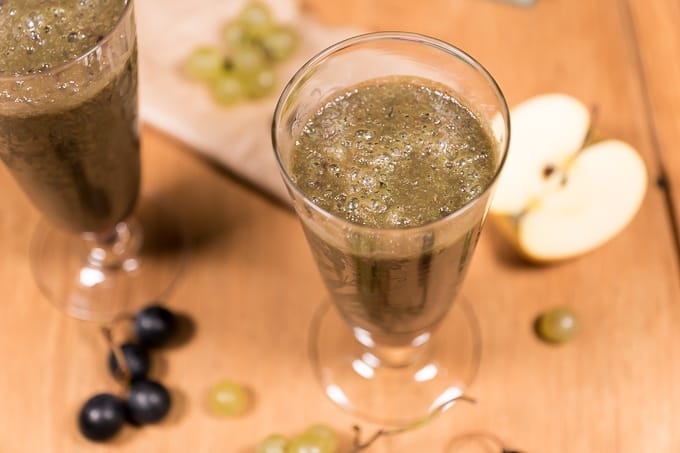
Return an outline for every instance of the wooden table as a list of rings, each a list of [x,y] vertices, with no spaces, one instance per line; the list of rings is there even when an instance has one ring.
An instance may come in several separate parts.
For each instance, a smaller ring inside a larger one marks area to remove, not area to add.
[[[640,150],[648,167],[651,182],[642,210],[624,232],[605,246],[584,257],[551,267],[532,267],[519,261],[490,224],[485,230],[464,289],[475,308],[482,330],[483,354],[480,372],[470,392],[480,399],[478,406],[458,406],[422,430],[379,441],[370,452],[442,452],[454,436],[477,431],[492,432],[526,453],[680,452],[680,295],[678,229],[680,183],[680,35],[680,3],[676,0],[599,0],[595,1],[541,0],[530,10],[485,0],[342,0],[309,0],[304,3],[320,20],[378,30],[401,29],[423,32],[453,42],[475,55],[496,77],[512,104],[537,93],[556,91],[568,92],[599,108],[598,131],[628,141]],[[195,245],[190,266],[167,303],[193,317],[199,328],[189,345],[164,352],[154,374],[173,390],[176,402],[171,418],[161,425],[137,430],[129,428],[109,446],[94,446],[80,438],[74,425],[78,407],[93,392],[116,389],[104,366],[105,345],[94,326],[68,319],[44,300],[32,280],[26,253],[37,215],[4,168],[0,172],[0,282],[3,298],[0,308],[0,452],[251,452],[256,441],[271,432],[295,434],[312,422],[325,421],[348,435],[355,420],[331,404],[319,390],[306,357],[307,328],[323,287],[294,214],[202,160],[174,139],[146,127],[143,131],[144,193],[163,196],[185,215]],[[206,388],[223,377],[245,382],[257,396],[254,411],[241,419],[215,419],[202,407]],[[579,313],[584,328],[576,340],[559,348],[537,342],[531,331],[532,320],[542,309],[567,304]]]

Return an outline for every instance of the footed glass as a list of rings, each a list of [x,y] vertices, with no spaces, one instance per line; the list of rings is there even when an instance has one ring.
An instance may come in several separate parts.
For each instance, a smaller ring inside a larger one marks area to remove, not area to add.
[[[341,42],[321,52],[300,69],[281,94],[273,119],[272,139],[280,170],[330,296],[317,311],[310,334],[310,352],[314,368],[323,389],[330,399],[345,409],[372,421],[392,425],[406,425],[447,408],[466,390],[477,372],[480,353],[478,328],[472,310],[458,295],[488,210],[494,184],[504,162],[509,140],[509,120],[507,106],[500,89],[486,70],[469,55],[449,44],[418,34],[390,32],[363,35]],[[302,192],[291,172],[291,153],[306,122],[330,96],[363,82],[393,76],[416,77],[444,85],[475,113],[489,133],[497,154],[493,177],[477,196],[462,207],[438,220],[415,227],[377,228],[353,223],[319,207]]]
[[[183,259],[184,237],[172,213],[157,200],[143,200],[140,217],[133,218],[140,189],[140,149],[137,113],[137,44],[132,0],[106,1],[90,0],[66,4],[55,1],[24,3],[9,1],[0,6],[0,26],[7,55],[0,66],[0,157],[23,190],[43,216],[32,241],[30,259],[37,283],[47,298],[69,315],[80,319],[109,322],[122,312],[162,296],[175,280]],[[109,33],[98,35],[99,21],[112,23]]]

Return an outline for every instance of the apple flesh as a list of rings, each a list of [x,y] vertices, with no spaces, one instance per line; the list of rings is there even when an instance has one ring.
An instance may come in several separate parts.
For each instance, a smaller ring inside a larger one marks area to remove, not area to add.
[[[576,100],[563,95],[550,95],[538,97],[521,104],[511,112],[512,136],[508,159],[499,179],[499,183],[491,211],[505,232],[524,256],[534,261],[545,262],[570,258],[587,252],[603,244],[621,231],[633,218],[642,203],[647,188],[647,176],[644,162],[636,151],[626,143],[616,140],[601,141],[582,148],[588,136],[589,123],[583,123],[584,118],[589,119],[586,107]],[[557,134],[551,138],[545,135],[553,132]]]
[[[582,146],[587,137],[590,126],[590,112],[583,103],[573,97],[563,94],[547,94],[532,98],[514,107],[511,112],[511,137],[507,158],[499,180],[491,209],[493,213],[513,215],[519,213],[558,182],[560,177],[557,170],[563,168]]]
[[[562,186],[541,198],[517,220],[518,243],[526,255],[535,260],[548,261],[570,258],[594,249],[616,235],[632,220],[643,200],[647,184],[647,179],[644,163],[636,151],[622,141],[610,140],[595,144],[584,149],[569,167],[566,180]]]

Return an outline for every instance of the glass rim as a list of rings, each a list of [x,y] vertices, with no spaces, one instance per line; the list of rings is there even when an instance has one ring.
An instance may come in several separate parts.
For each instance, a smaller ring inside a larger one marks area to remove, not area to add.
[[[398,31],[383,31],[360,34],[340,41],[324,49],[312,57],[302,66],[295,73],[285,86],[280,95],[274,111],[271,129],[271,139],[278,167],[287,187],[303,200],[304,204],[327,219],[358,231],[388,233],[415,233],[428,230],[442,223],[446,223],[470,210],[483,197],[488,193],[495,184],[506,162],[510,140],[510,117],[507,102],[498,84],[485,67],[470,55],[458,47],[436,38],[418,33]],[[404,41],[423,44],[444,52],[462,61],[472,67],[486,79],[500,103],[501,113],[505,123],[505,139],[500,152],[500,160],[494,175],[481,193],[451,213],[436,220],[415,226],[379,228],[355,223],[326,210],[313,203],[300,189],[292,179],[282,160],[277,138],[277,132],[280,122],[281,112],[291,93],[310,71],[310,70],[338,52],[363,42],[380,41]]]
[[[61,63],[44,71],[39,71],[28,74],[14,75],[0,75],[0,82],[27,81],[32,79],[50,76],[63,71],[80,63],[81,61],[86,59],[92,54],[109,42],[125,21],[132,12],[134,0],[125,0],[125,6],[113,27],[104,35],[102,39],[97,42],[91,47],[87,49],[76,57],[70,60]]]

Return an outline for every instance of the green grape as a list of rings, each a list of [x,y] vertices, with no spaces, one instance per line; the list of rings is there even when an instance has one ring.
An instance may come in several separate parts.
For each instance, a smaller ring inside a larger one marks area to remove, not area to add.
[[[257,453],[286,453],[286,448],[288,444],[288,440],[285,436],[278,434],[272,434],[267,437],[258,444],[257,449]]]
[[[219,49],[209,46],[204,46],[196,49],[188,56],[185,65],[186,72],[192,77],[198,80],[205,81],[210,81],[215,79],[219,76],[225,65],[225,57]]]
[[[247,45],[249,46],[244,46],[233,49],[231,56],[231,60],[234,70],[240,73],[248,73],[259,69],[266,65],[266,58],[263,50],[255,46]]]
[[[255,39],[257,39],[265,35],[271,28],[273,24],[272,16],[270,10],[264,3],[257,1],[252,1],[243,8],[238,16],[238,21],[243,27],[248,37]]]
[[[287,446],[285,453],[335,453],[334,451],[327,448],[325,444],[319,443],[319,440],[314,436],[308,436],[304,434],[303,435],[293,438]]]
[[[241,78],[247,94],[252,98],[260,98],[266,96],[272,92],[276,81],[274,71],[267,67],[262,67],[247,74],[243,74]]]
[[[304,432],[302,436],[309,439],[314,439],[318,445],[323,447],[323,452],[335,452],[337,449],[339,441],[338,436],[332,428],[323,424],[317,424],[311,426]]]
[[[247,41],[247,35],[244,26],[239,22],[235,21],[231,21],[226,23],[222,31],[222,36],[224,43],[232,49],[235,49],[244,45]]]
[[[240,78],[232,72],[227,71],[223,71],[218,77],[211,82],[211,91],[214,99],[220,104],[227,105],[233,104],[242,100],[246,97],[245,89]]]
[[[237,416],[243,414],[249,406],[250,399],[248,393],[243,386],[233,381],[225,380],[218,383],[211,388],[209,395],[209,404],[212,411],[218,415],[227,416]]]
[[[579,321],[575,314],[570,310],[566,308],[556,308],[542,314],[537,319],[535,325],[535,330],[537,334],[542,340],[553,343],[562,343],[571,340],[579,332]]]
[[[285,26],[277,26],[261,38],[261,43],[267,55],[273,60],[280,61],[286,59],[295,51],[298,41],[298,37],[296,33],[292,28]]]

